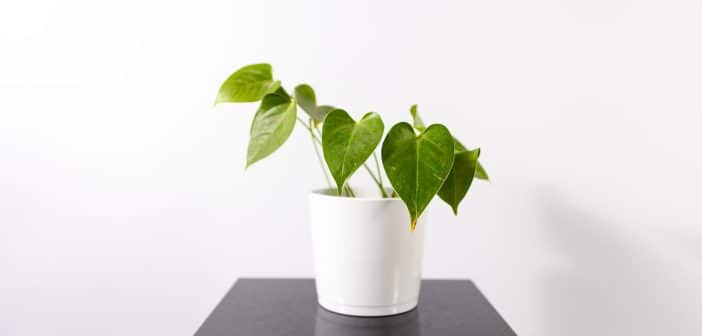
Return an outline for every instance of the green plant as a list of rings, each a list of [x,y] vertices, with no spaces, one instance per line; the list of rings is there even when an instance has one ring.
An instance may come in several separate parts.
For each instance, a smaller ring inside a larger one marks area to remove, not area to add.
[[[436,194],[450,206],[456,215],[461,201],[465,198],[474,178],[488,180],[487,173],[478,160],[480,148],[469,150],[456,139],[444,125],[434,124],[427,127],[419,116],[416,105],[411,106],[412,124],[405,122],[398,123],[389,130],[382,145],[381,154],[383,167],[392,187],[392,194],[388,194],[384,185],[380,163],[375,152],[383,137],[384,125],[380,115],[374,112],[369,112],[356,122],[346,111],[327,105],[317,105],[317,98],[311,86],[304,84],[296,86],[292,96],[286,92],[279,81],[273,78],[272,67],[268,64],[253,64],[241,68],[232,74],[220,87],[215,103],[261,102],[252,122],[246,162],[246,168],[267,157],[283,145],[293,131],[296,122],[303,126],[312,139],[312,145],[330,190],[335,190],[339,196],[356,197],[348,180],[360,167],[364,167],[377,186],[382,197],[399,196],[407,207],[411,220],[410,226],[413,231],[419,217]],[[296,113],[298,105],[308,116],[307,122]],[[372,155],[375,166],[375,172],[367,163]]]

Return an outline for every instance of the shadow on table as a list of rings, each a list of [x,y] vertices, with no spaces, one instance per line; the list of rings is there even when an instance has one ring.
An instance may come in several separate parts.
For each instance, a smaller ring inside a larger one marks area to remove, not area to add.
[[[389,336],[393,335],[412,336],[420,336],[419,317],[419,313],[417,309],[403,314],[385,317],[354,317],[337,314],[318,307],[315,325],[314,336]]]
[[[656,255],[654,250],[642,242],[636,232],[626,232],[626,227],[569,203],[564,199],[555,194],[546,194],[540,202],[545,212],[544,233],[546,242],[551,244],[557,256],[564,259],[567,266],[563,271],[552,274],[546,281],[544,291],[546,336],[579,335],[656,335],[675,334],[673,322],[677,318],[670,308],[676,304],[675,296],[671,297],[670,280],[662,270],[666,267],[664,259]]]

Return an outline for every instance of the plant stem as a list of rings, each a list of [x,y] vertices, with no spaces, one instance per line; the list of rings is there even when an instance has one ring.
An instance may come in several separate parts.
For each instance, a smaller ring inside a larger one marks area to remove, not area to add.
[[[312,128],[308,125],[301,119],[298,116],[297,118],[298,122],[309,131],[312,138],[317,144],[321,146],[322,145],[321,142],[314,133]]]
[[[312,141],[312,145],[319,163],[324,175],[325,179],[330,190],[335,190],[332,184],[325,165],[318,148],[317,145],[319,142],[312,130],[312,128],[307,125],[298,117],[298,121],[309,130],[311,137]]]
[[[384,196],[382,197],[387,197],[384,186],[383,187],[382,170],[381,172],[379,161],[377,156],[375,152],[373,152],[373,157],[376,164],[376,168],[378,175],[379,186],[381,189],[381,194]]]
[[[322,136],[322,135],[320,131],[318,130],[320,129],[315,128],[314,129],[317,133],[317,134],[321,140]]]
[[[381,181],[377,178],[370,168],[364,162],[363,166],[369,174],[379,188],[382,196],[383,198],[387,198],[388,197],[385,191]]]
[[[355,197],[355,195],[350,185],[349,186],[348,184],[344,186],[345,191],[347,192],[348,196],[353,197]]]
[[[314,142],[311,142],[318,160],[320,162],[320,166],[324,174],[325,179],[328,186],[330,190],[333,190],[334,188],[322,159],[321,155],[317,146]]]

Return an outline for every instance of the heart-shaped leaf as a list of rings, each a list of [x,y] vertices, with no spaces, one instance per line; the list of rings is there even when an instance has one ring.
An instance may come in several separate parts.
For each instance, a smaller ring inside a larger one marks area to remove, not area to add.
[[[449,175],[438,193],[439,197],[451,206],[454,213],[457,215],[458,207],[468,191],[471,185],[476,172],[478,158],[480,153],[480,149],[476,149],[471,151],[467,150],[458,150],[458,146],[464,147],[455,141],[454,146],[455,146],[454,161]]]
[[[297,117],[296,112],[296,102],[285,95],[273,93],[264,97],[258,110],[255,115],[251,126],[247,157],[247,167],[271,154],[281,146],[288,138],[294,128],[295,122]]]
[[[374,151],[383,136],[384,125],[379,115],[373,112],[367,113],[356,123],[345,110],[335,109],[326,116],[322,130],[322,145],[325,160],[337,185],[338,194],[341,195],[343,187],[347,180],[357,169],[361,167]]]
[[[297,100],[300,107],[313,119],[315,126],[323,121],[328,113],[335,108],[331,106],[326,105],[318,106],[315,93],[311,86],[307,84],[300,84],[295,89],[295,96]]]
[[[214,104],[234,102],[253,102],[261,100],[266,94],[274,92],[279,88],[281,82],[273,80],[272,71],[272,67],[268,64],[263,63],[261,64],[255,64],[242,67],[225,80],[221,86]]]
[[[415,229],[417,220],[427,206],[440,189],[450,172],[454,158],[454,145],[451,134],[445,126],[438,124],[434,124],[425,129],[421,134],[416,135],[411,125],[405,122],[401,122],[392,127],[383,143],[382,152],[382,159],[385,170],[392,185],[409,210],[411,221],[411,230]]]

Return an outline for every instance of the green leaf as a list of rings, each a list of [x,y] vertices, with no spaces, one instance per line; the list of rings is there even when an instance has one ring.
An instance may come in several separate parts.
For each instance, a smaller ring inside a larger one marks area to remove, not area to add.
[[[337,185],[338,194],[341,195],[343,187],[346,181],[372,154],[382,138],[384,125],[379,115],[373,112],[367,113],[356,123],[345,110],[335,109],[326,116],[322,130],[322,145],[325,160]]]
[[[439,197],[452,207],[454,214],[457,215],[458,207],[461,201],[463,200],[471,185],[476,172],[477,162],[480,153],[480,149],[476,149],[471,151],[467,150],[455,150],[453,164],[449,175],[438,193]],[[454,146],[458,145],[463,146],[454,139]]]
[[[330,111],[335,109],[334,107],[326,105],[320,106],[317,105],[316,96],[314,91],[310,85],[306,84],[300,84],[295,89],[295,96],[298,102],[298,105],[312,118],[315,123],[315,127],[325,119],[325,117]]]
[[[220,88],[215,101],[215,105],[220,103],[249,102],[253,102],[261,100],[266,94],[274,92],[279,88],[281,82],[273,80],[272,71],[272,67],[268,64],[261,63],[245,66],[239,69],[223,82]]]
[[[256,162],[270,155],[281,146],[288,138],[294,128],[297,116],[296,111],[296,102],[288,97],[277,93],[272,93],[264,97],[258,110],[255,115],[251,126],[247,157],[247,168]]]
[[[415,229],[417,220],[430,202],[437,193],[450,173],[454,158],[454,141],[449,131],[444,125],[434,124],[425,129],[421,134],[416,135],[411,125],[405,122],[401,122],[392,127],[385,139],[382,148],[382,158],[386,173],[394,189],[406,205],[410,214],[411,222],[411,230]]]
[[[475,175],[476,178],[483,180],[489,181],[489,177],[488,174],[485,169],[479,161],[478,160]]]
[[[415,104],[410,107],[410,112],[413,119],[413,124],[414,128],[415,128],[421,132],[425,130],[426,128],[424,123],[419,115],[418,116],[417,105]]]

